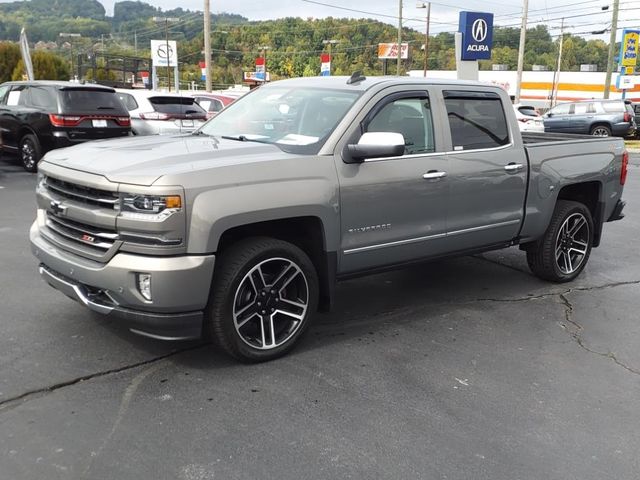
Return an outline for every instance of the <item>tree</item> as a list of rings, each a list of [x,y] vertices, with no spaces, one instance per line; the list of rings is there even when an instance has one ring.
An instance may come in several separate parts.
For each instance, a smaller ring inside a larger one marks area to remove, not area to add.
[[[0,83],[11,80],[13,72],[21,58],[21,53],[18,44],[11,42],[0,42]]]
[[[35,79],[38,80],[68,80],[70,76],[69,68],[67,62],[58,55],[44,51],[34,51],[32,54],[32,61]],[[26,72],[23,60],[20,59],[13,71],[12,80],[22,80]]]

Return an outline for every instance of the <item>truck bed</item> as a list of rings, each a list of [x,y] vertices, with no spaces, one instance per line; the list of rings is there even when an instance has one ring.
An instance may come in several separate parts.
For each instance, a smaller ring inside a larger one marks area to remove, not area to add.
[[[564,143],[572,141],[579,141],[580,143],[589,142],[600,142],[604,140],[610,140],[618,137],[595,137],[591,135],[574,134],[564,133],[556,133],[522,132],[522,137],[524,145],[545,144]]]

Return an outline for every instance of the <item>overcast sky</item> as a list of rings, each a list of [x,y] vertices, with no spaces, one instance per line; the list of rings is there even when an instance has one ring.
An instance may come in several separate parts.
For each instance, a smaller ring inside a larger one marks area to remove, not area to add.
[[[398,13],[398,0],[211,0],[211,12],[225,12],[239,14],[252,20],[261,20],[288,17],[314,18],[335,17],[372,18],[396,25]],[[545,24],[554,36],[560,33],[561,18],[565,16],[565,31],[589,38],[599,38],[608,41],[609,32],[594,36],[591,32],[609,28],[611,21],[611,10],[601,11],[603,6],[612,4],[612,0],[529,0],[529,26]],[[518,27],[521,20],[523,0],[487,0],[472,2],[465,0],[440,0],[432,3],[431,32],[452,31],[457,30],[458,13],[462,10],[474,10],[494,13],[496,25]],[[640,28],[640,0],[620,0],[620,19],[619,28]],[[403,16],[407,19],[403,25],[423,31],[425,25],[424,18],[427,10],[416,8],[417,0],[404,0]],[[191,10],[203,10],[204,0],[145,0],[150,4],[166,9],[180,7]],[[112,15],[115,0],[99,0],[105,6],[108,15]],[[622,36],[619,30],[618,39]]]

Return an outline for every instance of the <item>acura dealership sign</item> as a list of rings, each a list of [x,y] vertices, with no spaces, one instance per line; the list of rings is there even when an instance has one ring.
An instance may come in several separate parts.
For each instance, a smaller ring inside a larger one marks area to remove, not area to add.
[[[461,11],[459,19],[459,31],[462,35],[462,39],[461,60],[471,60],[490,59],[491,57],[493,22],[493,14],[489,13],[473,12]]]

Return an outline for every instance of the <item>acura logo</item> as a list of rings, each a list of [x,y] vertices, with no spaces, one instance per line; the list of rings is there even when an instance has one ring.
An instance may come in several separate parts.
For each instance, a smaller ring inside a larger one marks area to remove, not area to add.
[[[473,39],[478,43],[482,42],[486,39],[488,31],[488,27],[487,22],[483,19],[478,19],[473,22],[471,31]]]

